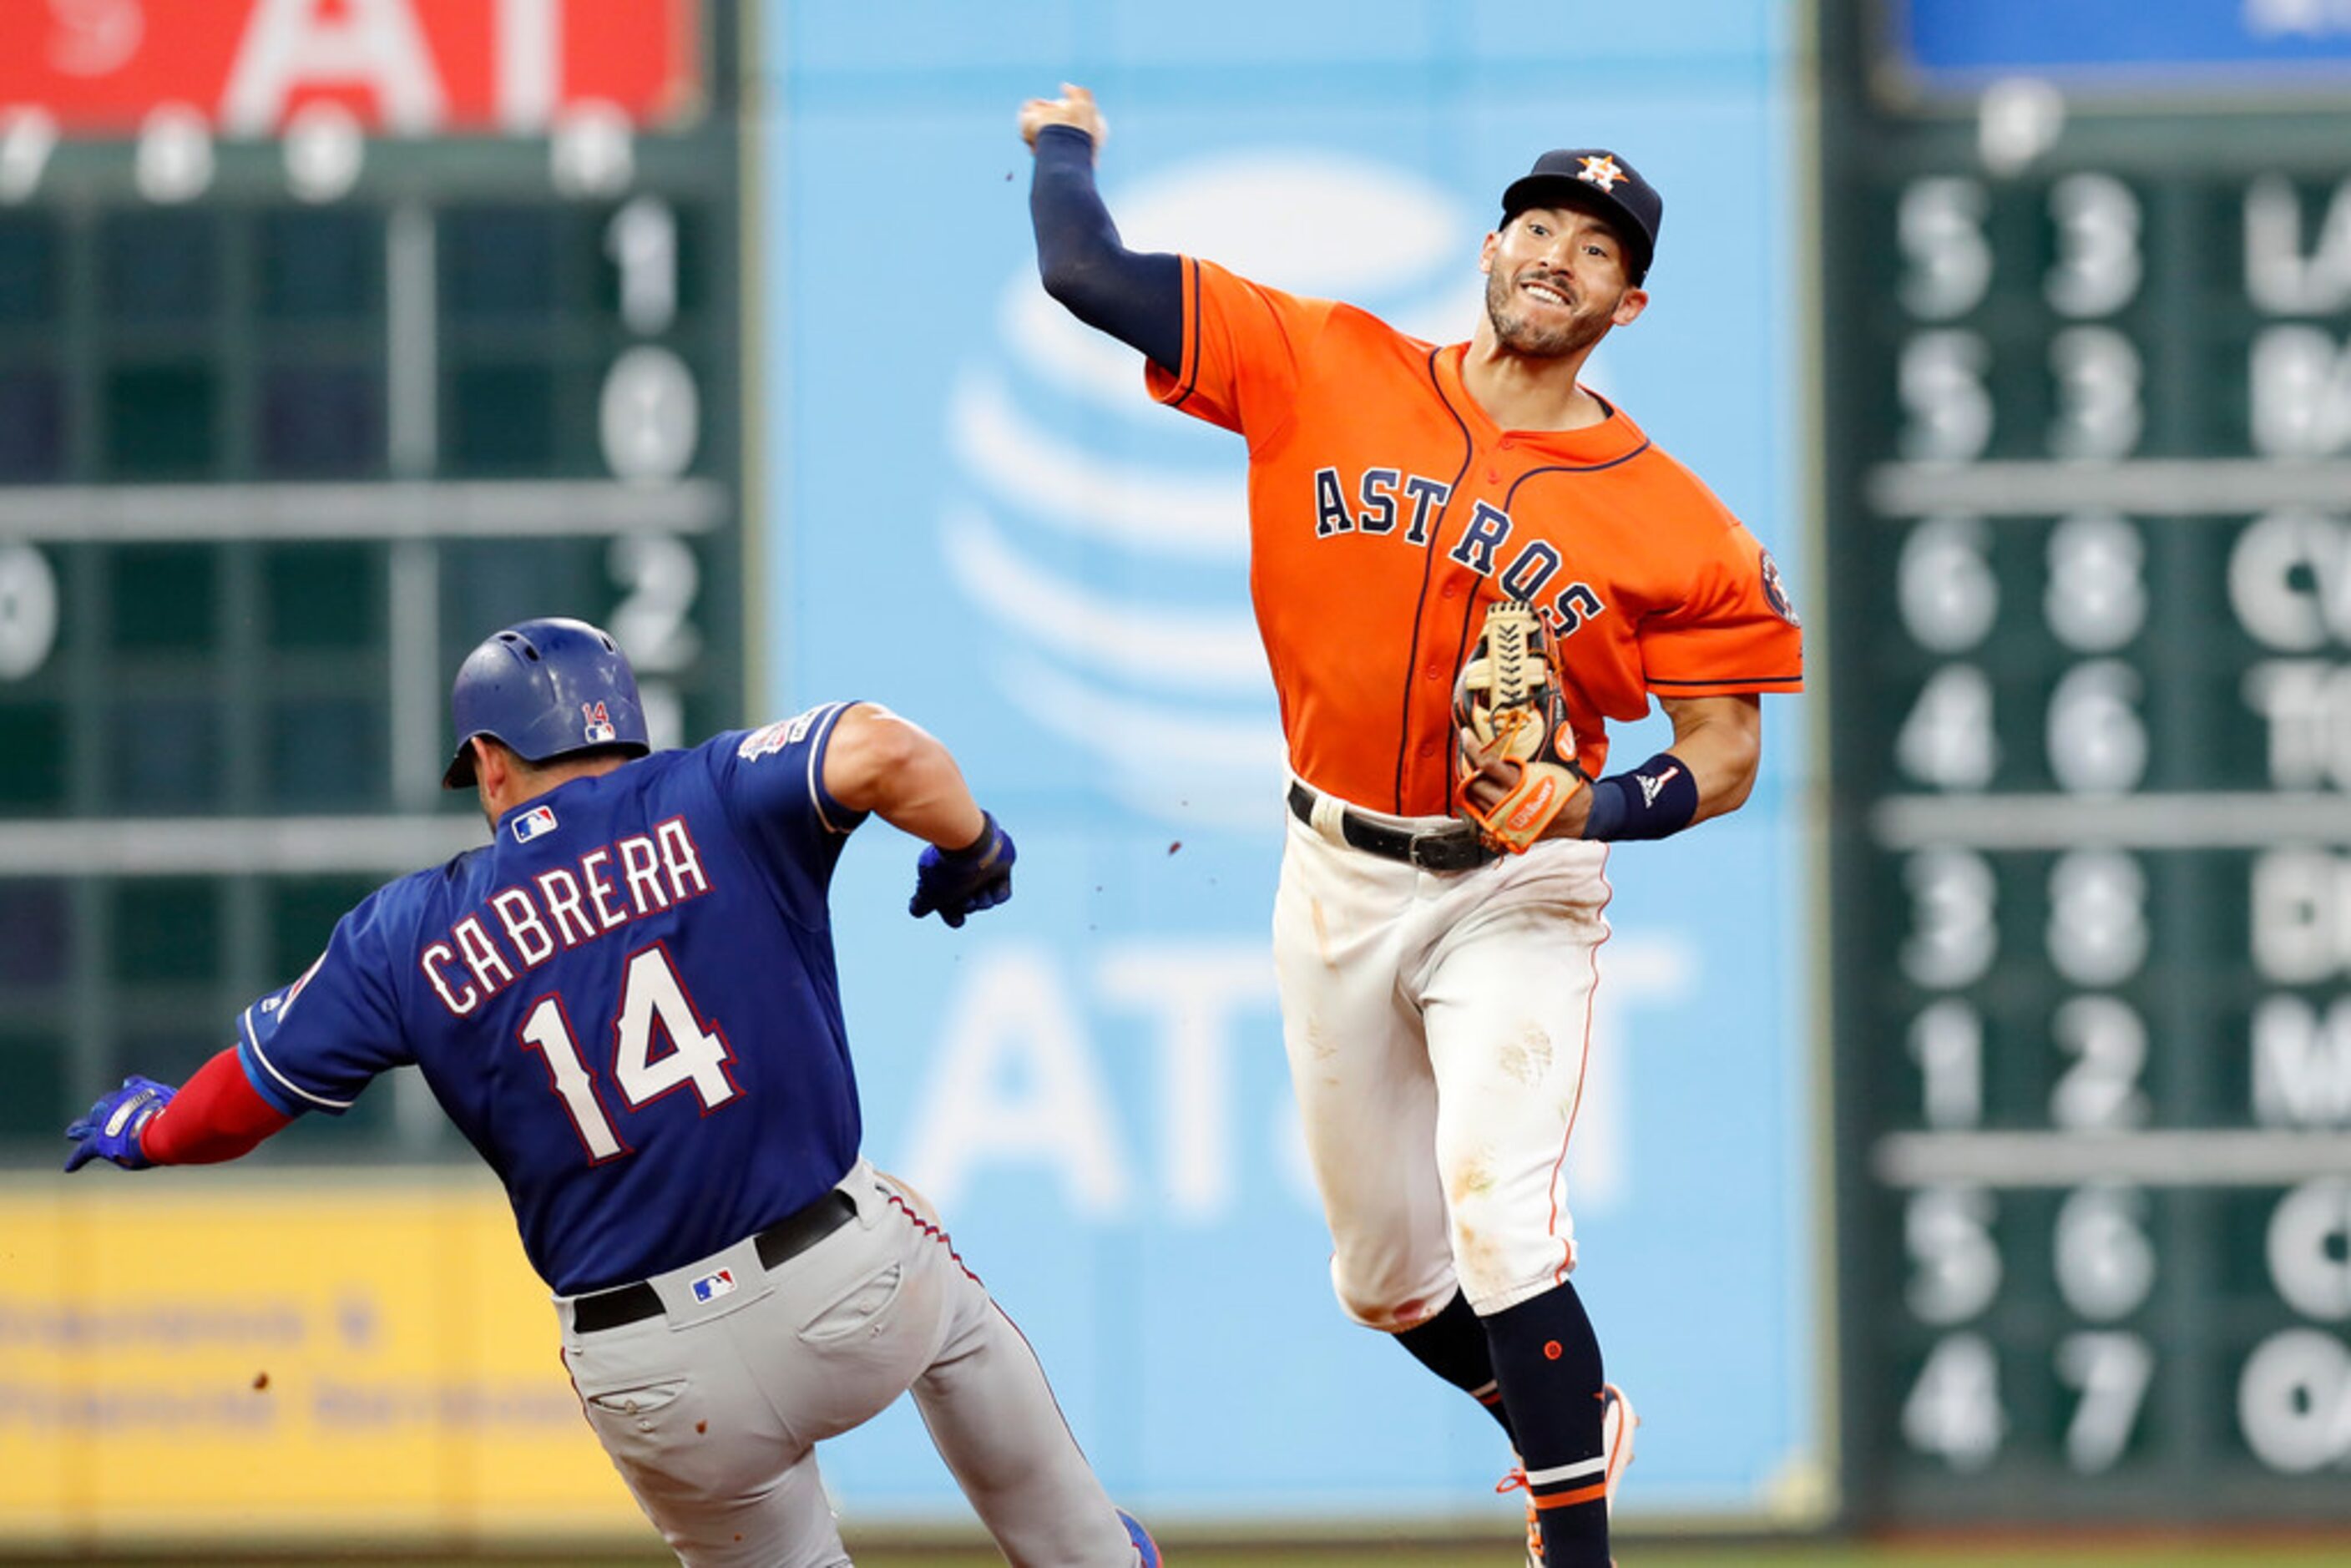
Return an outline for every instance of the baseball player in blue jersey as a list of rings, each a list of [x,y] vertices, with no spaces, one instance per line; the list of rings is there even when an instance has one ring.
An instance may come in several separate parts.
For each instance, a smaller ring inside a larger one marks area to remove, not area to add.
[[[863,1423],[911,1388],[938,1449],[1010,1563],[1041,1568],[1156,1568],[1161,1556],[1142,1526],[1112,1504],[1081,1452],[1027,1343],[962,1262],[920,1196],[861,1158],[860,1110],[839,995],[826,896],[846,836],[871,814],[924,841],[910,912],[955,925],[1009,896],[1012,841],[975,801],[949,752],[921,729],[870,705],[838,703],[686,749],[651,754],[632,671],[609,635],[578,621],[544,619],[496,632],[465,659],[452,690],[457,747],[444,783],[477,790],[494,834],[489,844],[381,887],[348,914],[308,972],[245,1009],[236,1040],[179,1090],[133,1076],[70,1128],[69,1172],[96,1158],[131,1168],[233,1159],[307,1111],[340,1114],[383,1070],[415,1063],[447,1114],[506,1185],[528,1258],[555,1293],[564,1357],[591,1426],[636,1498],[684,1563],[793,1568],[849,1563],[819,1479],[813,1445]]]

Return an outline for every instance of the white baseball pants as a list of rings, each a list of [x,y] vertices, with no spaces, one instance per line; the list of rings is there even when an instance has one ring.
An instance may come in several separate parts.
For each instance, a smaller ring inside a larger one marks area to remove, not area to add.
[[[1605,846],[1575,841],[1543,841],[1527,853],[1460,873],[1430,873],[1346,845],[1290,816],[1272,928],[1286,1048],[1308,1148],[1333,1241],[1332,1282],[1343,1308],[1362,1323],[1393,1333],[1411,1327],[1445,1307],[1458,1286],[1480,1315],[1503,1310],[1564,1281],[1576,1258],[1563,1171],[1588,1051],[1598,946],[1607,938]],[[1357,812],[1407,831],[1444,822]]]

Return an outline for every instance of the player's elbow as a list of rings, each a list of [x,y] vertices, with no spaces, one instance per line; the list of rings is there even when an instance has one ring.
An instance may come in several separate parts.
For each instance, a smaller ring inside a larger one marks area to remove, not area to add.
[[[860,704],[843,715],[828,744],[824,766],[824,787],[836,801],[852,810],[878,812],[886,819],[909,799],[922,797],[935,788],[935,776],[954,767],[943,744],[918,726],[874,705]]]
[[[1039,266],[1040,280],[1047,295],[1083,320],[1091,320],[1100,308],[1100,296],[1106,269],[1092,258],[1066,248],[1040,252]]]
[[[1759,737],[1737,733],[1725,738],[1709,771],[1708,805],[1712,808],[1706,815],[1722,815],[1740,809],[1751,795],[1760,769],[1761,749]]]

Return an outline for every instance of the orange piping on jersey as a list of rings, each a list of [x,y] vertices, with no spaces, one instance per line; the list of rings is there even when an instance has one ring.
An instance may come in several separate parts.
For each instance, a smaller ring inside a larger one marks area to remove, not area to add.
[[[1593,1024],[1596,1012],[1596,993],[1600,982],[1598,953],[1613,934],[1612,930],[1591,946],[1592,983],[1587,998],[1583,1046],[1575,1096],[1549,1183],[1551,1208],[1549,1233],[1557,1236],[1560,1215],[1560,1197],[1563,1166],[1588,1078]],[[1608,883],[1605,870],[1608,850],[1604,843],[1598,876],[1604,892],[1593,916],[1602,919],[1613,896],[1613,885]],[[1562,1241],[1562,1260],[1554,1271],[1554,1285],[1566,1281],[1573,1262],[1573,1242]]]
[[[1425,363],[1430,384],[1459,429],[1463,444],[1462,462],[1447,489],[1446,500],[1437,506],[1424,551],[1422,581],[1417,594],[1408,648],[1418,648],[1422,618],[1426,612],[1429,589],[1451,500],[1459,491],[1476,457],[1476,441],[1466,422],[1446,395],[1436,367],[1443,348],[1430,350]],[[1416,684],[1413,677],[1413,660],[1408,658],[1403,672],[1403,695],[1396,743],[1394,800],[1389,809],[1395,815],[1405,815],[1405,773],[1412,747],[1411,712]],[[1461,647],[1466,650],[1468,621],[1466,608]]]

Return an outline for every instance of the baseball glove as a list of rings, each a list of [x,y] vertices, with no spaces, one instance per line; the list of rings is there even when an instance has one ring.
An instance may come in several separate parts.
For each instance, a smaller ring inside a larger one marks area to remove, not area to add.
[[[1588,779],[1574,761],[1576,747],[1544,624],[1530,604],[1504,600],[1490,605],[1478,640],[1457,678],[1452,709],[1456,733],[1455,812],[1476,826],[1488,846],[1510,854],[1525,853]],[[1468,787],[1482,776],[1503,791],[1499,799],[1482,807]]]

